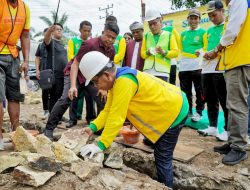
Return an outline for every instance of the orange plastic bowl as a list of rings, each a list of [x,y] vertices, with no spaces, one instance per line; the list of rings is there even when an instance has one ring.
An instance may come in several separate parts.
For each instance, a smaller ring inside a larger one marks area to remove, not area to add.
[[[120,132],[120,133],[123,137],[124,142],[128,144],[134,144],[138,142],[139,140],[140,133],[136,130],[132,129],[132,130],[128,128],[122,128]]]

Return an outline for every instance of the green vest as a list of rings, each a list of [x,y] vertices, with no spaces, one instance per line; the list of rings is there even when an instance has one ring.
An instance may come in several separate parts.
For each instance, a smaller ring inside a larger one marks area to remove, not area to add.
[[[204,29],[200,28],[199,29],[193,30],[187,30],[181,33],[181,36],[182,50],[183,48],[182,52],[185,53],[195,54],[195,51],[200,49],[203,48],[204,45],[203,40],[203,36],[206,31]]]
[[[119,43],[122,38],[122,36],[121,35],[117,35],[116,39],[113,45],[115,49],[115,54],[117,54],[119,49]]]
[[[157,72],[169,73],[170,71],[170,59],[167,58],[162,56],[161,54],[156,53],[156,55],[151,55],[147,58],[145,59],[143,71],[151,69],[154,67]],[[157,44],[156,43],[154,39],[154,34],[153,36],[152,32],[148,32],[145,36],[146,40],[146,50],[148,53],[149,48],[154,48],[158,46],[162,47],[162,49],[166,52],[168,52],[170,48],[170,33],[166,31],[162,31]]]
[[[225,24],[220,24],[222,25],[214,26],[212,27],[207,30],[207,38],[208,42],[207,51],[210,51],[214,49],[219,43],[223,33],[224,25]]]
[[[77,37],[73,37],[72,39],[74,46],[74,56],[77,54],[83,41],[81,41],[83,40]]]

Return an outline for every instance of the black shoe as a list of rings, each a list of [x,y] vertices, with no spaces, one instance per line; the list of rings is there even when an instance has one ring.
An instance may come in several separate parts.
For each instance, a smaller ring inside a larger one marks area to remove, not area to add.
[[[69,121],[67,125],[66,124],[66,128],[71,128],[77,124],[77,122]]]
[[[147,146],[151,146],[149,147],[154,148],[154,145],[149,139],[145,138],[143,140],[143,144]]]
[[[240,163],[242,161],[247,159],[248,157],[247,153],[245,152],[247,151],[243,151],[231,149],[231,151],[227,154],[226,154],[222,160],[222,163],[228,165],[234,165]]]
[[[66,123],[70,121],[69,120],[63,116],[61,119],[61,121]]]
[[[229,144],[225,144],[221,146],[218,146],[214,147],[214,152],[217,152],[221,154],[228,154],[231,150],[231,148]]]
[[[51,130],[45,129],[44,134],[44,135],[50,139],[52,142],[53,140],[53,130]]]

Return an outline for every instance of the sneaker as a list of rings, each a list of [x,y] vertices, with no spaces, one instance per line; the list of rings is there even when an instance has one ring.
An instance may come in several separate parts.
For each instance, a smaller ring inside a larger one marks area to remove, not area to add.
[[[48,118],[49,116],[49,111],[48,110],[44,110],[44,112],[42,118],[44,120]]]
[[[231,148],[229,144],[228,143],[221,146],[218,146],[214,147],[214,152],[217,152],[221,154],[228,154],[231,150]]]
[[[196,113],[192,115],[194,116],[191,117],[191,119],[193,122],[197,122],[201,120],[201,118],[202,118],[200,114]]]
[[[0,139],[0,151],[3,150],[4,150],[4,143],[3,139]]]
[[[217,140],[222,141],[223,141],[227,142],[228,140],[228,132],[227,131],[223,131],[223,132],[219,134],[218,132],[216,136]]]
[[[197,132],[202,135],[205,136],[216,136],[217,134],[217,128],[215,127],[210,126],[207,128],[202,130],[198,130]]]
[[[240,163],[242,161],[247,159],[248,157],[247,153],[245,152],[247,151],[243,151],[231,149],[231,151],[227,154],[226,154],[222,160],[222,163],[228,165],[234,165]]]

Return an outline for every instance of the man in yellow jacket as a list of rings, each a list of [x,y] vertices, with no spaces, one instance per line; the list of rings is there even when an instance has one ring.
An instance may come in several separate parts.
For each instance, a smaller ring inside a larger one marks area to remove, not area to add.
[[[173,152],[181,129],[187,117],[189,108],[188,101],[185,94],[179,88],[153,76],[128,67],[116,68],[109,58],[99,52],[92,51],[84,55],[80,64],[80,70],[86,79],[86,86],[90,81],[94,82],[98,89],[108,90],[108,98],[104,109],[99,115],[84,131],[90,135],[95,132],[104,128],[101,136],[97,144],[90,144],[81,148],[81,155],[85,156],[90,153],[90,158],[96,153],[101,152],[110,146],[110,145],[119,132],[126,118],[146,137],[154,144],[154,152],[158,178],[158,181],[171,188],[173,185],[173,170],[172,166]]]
[[[16,130],[19,125],[20,106],[20,102],[24,101],[24,95],[20,93],[19,81],[20,79],[20,70],[26,74],[28,70],[29,57],[30,45],[30,37],[29,33],[30,25],[30,12],[28,6],[21,0],[0,0],[0,150],[4,150],[3,138],[2,134],[3,116],[3,101],[6,95],[8,102],[8,110],[11,122],[12,130]],[[20,38],[22,50],[24,61],[20,66],[19,52],[16,45]]]
[[[220,41],[220,44],[211,51],[205,54],[204,58],[210,60],[215,58],[220,51],[221,58],[217,68],[219,70],[225,70],[225,76],[227,92],[228,123],[229,133],[228,143],[222,146],[213,148],[215,151],[222,154],[226,154],[222,160],[224,164],[232,165],[237,164],[247,158],[246,148],[248,140],[248,115],[249,113],[247,99],[249,94],[250,76],[250,37],[249,33],[250,29],[250,0],[227,0],[226,2],[229,8],[228,22],[226,25],[224,33]]]

